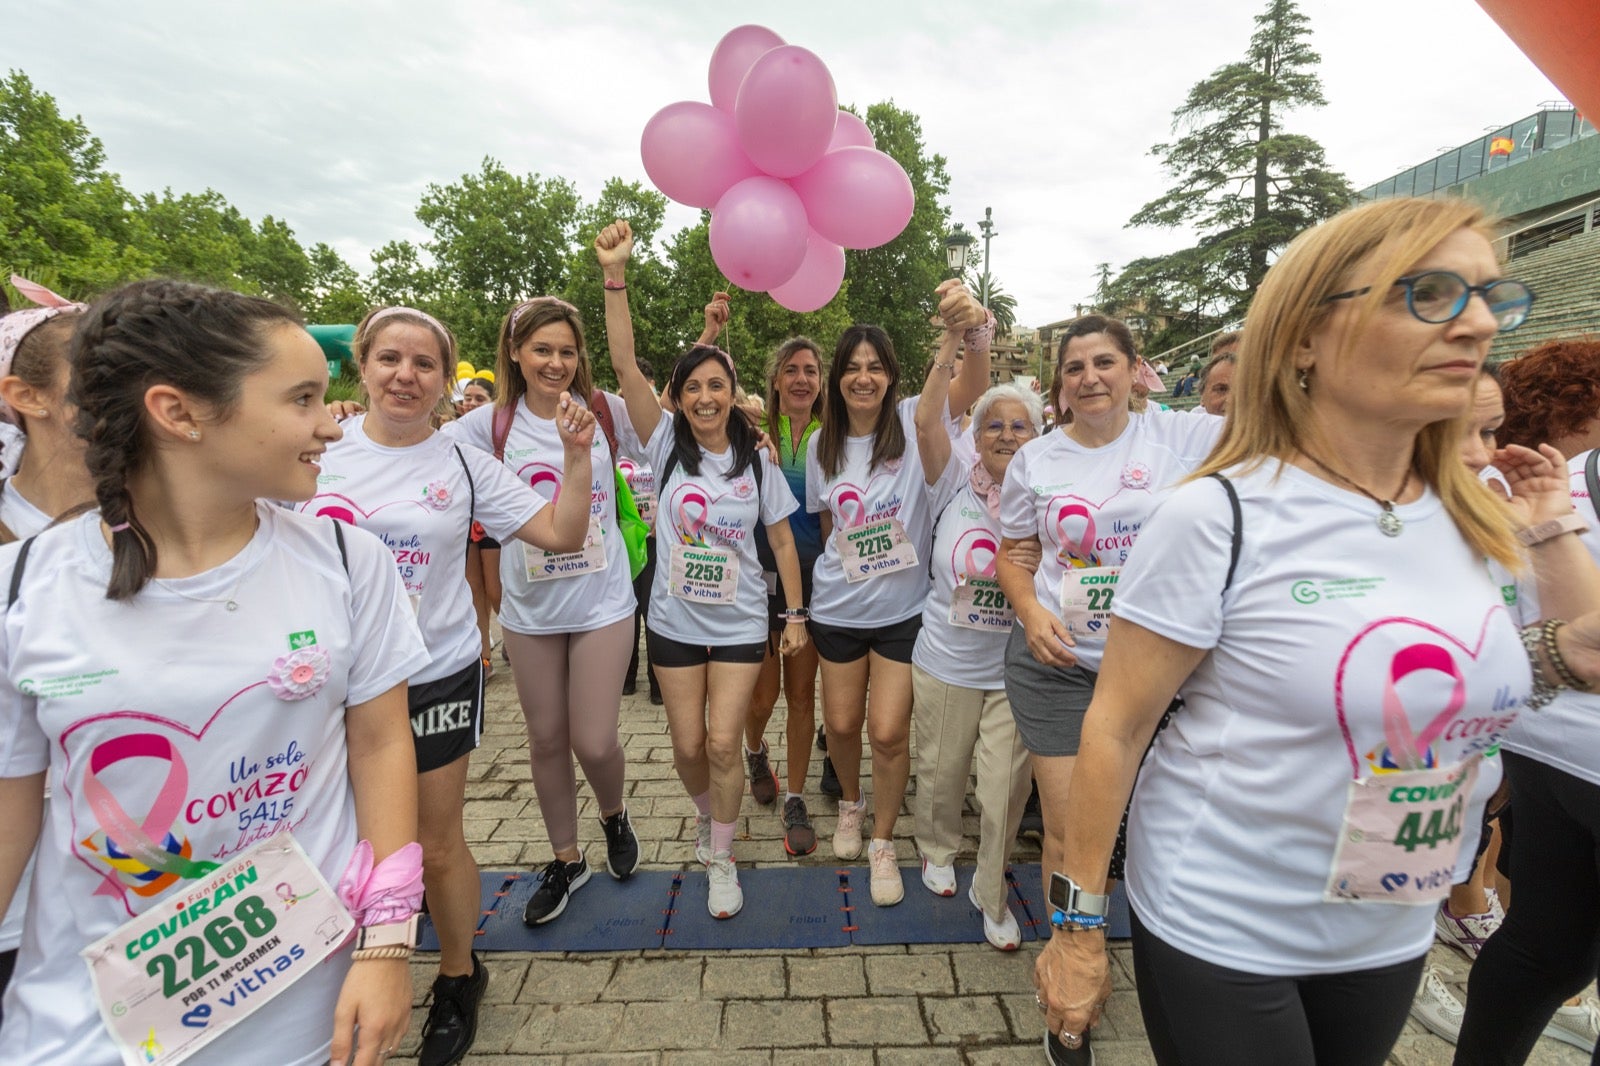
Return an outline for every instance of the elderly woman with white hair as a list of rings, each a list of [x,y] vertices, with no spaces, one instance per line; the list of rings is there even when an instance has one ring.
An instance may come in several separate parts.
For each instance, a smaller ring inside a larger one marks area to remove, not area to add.
[[[957,890],[954,861],[962,839],[961,817],[969,773],[976,771],[976,797],[981,817],[977,866],[967,897],[983,914],[986,940],[1002,951],[1017,950],[1022,939],[1018,923],[1006,903],[1005,866],[1029,792],[1028,751],[1020,739],[1005,691],[1004,649],[1015,617],[994,575],[1000,542],[999,497],[1007,466],[1022,445],[1042,433],[1043,409],[1039,395],[1010,384],[990,388],[974,405],[971,446],[949,439],[942,421],[949,379],[934,373],[923,391],[917,414],[918,451],[929,486],[934,523],[931,583],[912,657],[917,786],[912,805],[925,887],[947,897]],[[952,360],[961,335],[946,331],[940,361]]]

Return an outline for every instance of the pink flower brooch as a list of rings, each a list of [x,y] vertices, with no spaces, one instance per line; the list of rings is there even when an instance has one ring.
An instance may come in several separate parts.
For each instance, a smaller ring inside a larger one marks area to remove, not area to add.
[[[275,660],[266,682],[280,700],[299,701],[311,697],[321,690],[330,673],[330,656],[326,650],[314,645],[295,650]]]
[[[423,490],[423,500],[435,510],[443,510],[448,507],[450,500],[450,490],[444,481],[436,480],[426,485]]]

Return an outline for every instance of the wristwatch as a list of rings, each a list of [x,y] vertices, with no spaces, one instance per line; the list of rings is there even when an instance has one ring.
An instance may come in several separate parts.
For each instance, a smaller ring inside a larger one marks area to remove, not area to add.
[[[400,946],[415,948],[418,941],[419,917],[416,913],[409,918],[401,922],[363,926],[357,931],[356,950]]]
[[[1057,872],[1051,875],[1048,897],[1051,924],[1054,928],[1070,931],[1083,931],[1103,928],[1110,900],[1107,895],[1090,893],[1084,890],[1068,876]]]

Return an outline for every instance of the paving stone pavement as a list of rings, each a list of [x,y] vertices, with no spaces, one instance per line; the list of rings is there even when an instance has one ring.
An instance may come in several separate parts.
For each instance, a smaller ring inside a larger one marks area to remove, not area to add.
[[[634,951],[607,953],[486,953],[490,979],[470,1064],[569,1066],[1019,1066],[1044,1064],[1041,1021],[1029,979],[1039,945],[1004,954],[983,943],[730,952]],[[482,869],[537,869],[551,858],[531,784],[526,734],[508,667],[497,659],[488,692],[483,744],[472,757],[465,810],[467,838]],[[649,704],[642,675],[637,696],[624,697],[620,724],[628,763],[627,799],[646,869],[693,869],[694,810],[674,774],[663,710]],[[829,846],[836,804],[815,791],[822,758],[815,750],[806,798],[819,839],[817,852],[796,861],[782,851],[779,809],[760,807],[746,792],[739,828],[740,866],[835,865]],[[1112,942],[1114,994],[1094,1041],[1098,1066],[1152,1065],[1133,989],[1131,950],[1125,942]],[[1453,1048],[1411,1021],[1388,1061],[1396,1066],[1449,1066]],[[411,1029],[395,1062],[414,1061],[438,956],[420,952],[413,963],[414,1005]],[[592,866],[603,866],[604,851],[594,800],[579,772],[580,834]],[[1536,1066],[1584,1066],[1590,1058],[1575,1048],[1544,1039],[1529,1061]],[[766,733],[773,767],[784,774],[784,706],[781,700]],[[1436,946],[1432,959],[1450,974],[1463,998],[1468,965],[1458,954]],[[903,865],[916,862],[909,812],[901,811],[897,851]],[[978,821],[969,796],[962,866],[973,862]],[[1013,857],[1037,862],[1038,848],[1022,843]],[[870,797],[870,766],[863,764],[864,787]]]

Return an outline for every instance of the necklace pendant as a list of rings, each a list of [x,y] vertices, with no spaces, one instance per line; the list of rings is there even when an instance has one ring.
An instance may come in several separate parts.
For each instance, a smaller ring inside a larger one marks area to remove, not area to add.
[[[1404,528],[1404,521],[1390,509],[1384,509],[1377,518],[1378,529],[1385,535],[1392,538],[1400,535]]]
[[[225,603],[225,609],[230,612],[236,611],[238,606],[234,600],[230,599]]]

